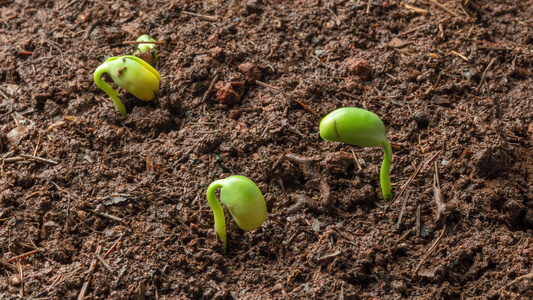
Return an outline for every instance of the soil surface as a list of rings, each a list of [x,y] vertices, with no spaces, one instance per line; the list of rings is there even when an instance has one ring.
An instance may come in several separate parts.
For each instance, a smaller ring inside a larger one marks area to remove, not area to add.
[[[433,0],[379,1],[259,1],[60,1],[0,0],[0,299],[174,299],[487,299],[533,299],[533,65],[533,12],[530,1]],[[162,76],[158,97],[146,103],[121,90],[128,114],[122,118],[107,95],[94,84],[93,71],[109,57],[129,55],[136,46],[122,44],[145,33],[164,43],[156,45],[158,60],[155,67]],[[321,140],[318,131],[320,118],[338,107],[362,107],[375,113],[383,119],[394,152],[391,173],[395,200],[386,202],[380,194],[379,171],[383,155],[382,148],[361,148]],[[213,227],[213,215],[204,194],[210,182],[234,174],[244,175],[256,182],[266,199],[269,215],[260,229],[244,232],[226,215],[229,249],[225,256]]]

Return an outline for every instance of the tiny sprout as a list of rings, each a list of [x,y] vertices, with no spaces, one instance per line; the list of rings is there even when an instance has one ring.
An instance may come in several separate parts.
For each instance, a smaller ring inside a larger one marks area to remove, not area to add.
[[[94,80],[97,86],[107,93],[111,98],[117,110],[124,116],[126,115],[126,110],[124,105],[119,98],[119,92],[115,90],[107,83],[100,78],[104,73],[108,73],[111,78],[116,84],[132,94],[136,97],[144,101],[153,100],[159,91],[159,82],[161,78],[158,72],[150,65],[143,60],[133,56],[124,56],[122,57],[112,57],[107,60],[94,71]]]
[[[139,56],[143,53],[149,53],[153,48],[153,57],[147,62],[152,64],[153,66],[157,61],[157,51],[153,43],[139,43],[137,47],[133,54],[137,56]],[[155,39],[151,38],[146,34],[142,34],[144,35],[139,36],[136,41],[141,42],[139,41],[144,41],[155,42]],[[141,58],[145,58],[142,55]],[[150,56],[152,56],[151,53]]]
[[[254,182],[247,178],[235,175],[226,178],[217,180],[211,183],[207,190],[207,198],[214,214],[214,227],[217,234],[223,242],[223,249],[225,253],[227,247],[226,226],[223,208],[216,197],[215,192],[220,187],[220,202],[225,205],[239,227],[244,230],[251,230],[259,228],[266,220],[267,210],[265,201],[261,192]]]
[[[382,192],[384,199],[388,200],[392,199],[392,190],[390,181],[389,172],[392,156],[392,150],[387,138],[385,127],[380,118],[375,114],[369,111],[358,108],[346,107],[335,110],[322,119],[319,128],[321,137],[325,140],[340,142],[363,147],[372,147],[383,146],[384,152],[384,157],[380,172],[380,177]]]

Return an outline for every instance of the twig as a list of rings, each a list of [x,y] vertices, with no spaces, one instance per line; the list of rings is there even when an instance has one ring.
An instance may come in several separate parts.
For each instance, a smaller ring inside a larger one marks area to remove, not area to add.
[[[163,41],[123,41],[122,45],[128,45],[145,44],[152,44],[163,45],[167,42]]]
[[[441,151],[439,151],[433,155],[426,163],[425,162],[423,167],[425,168],[426,167],[434,161],[441,153]]]
[[[256,84],[257,83],[262,86],[265,87],[273,89],[277,91],[282,92],[280,88],[270,85],[260,81],[256,80]]]
[[[459,57],[467,62],[470,60],[463,55],[457,52],[452,50],[451,53]]]
[[[122,239],[124,235],[124,233],[122,233],[122,234],[117,240],[110,248],[105,254],[103,257],[104,259],[108,257],[114,250],[117,246],[118,244]]]
[[[7,163],[5,164],[13,163],[21,161],[25,161],[25,159],[24,158],[20,156],[15,156],[17,157],[6,158],[2,160],[0,160],[0,162]]]
[[[41,142],[42,137],[42,133],[39,133],[38,141],[36,147],[34,151],[33,156],[36,156]]]
[[[26,200],[32,197],[37,195],[41,192],[46,190],[53,186],[54,185],[51,185],[44,187],[33,193],[27,196],[25,199]]]
[[[14,257],[5,261],[8,263],[10,263],[16,260],[18,260],[34,254],[40,251],[38,250],[33,250],[28,252]]]
[[[13,272],[18,272],[18,269],[14,266],[11,264],[0,258],[0,265],[1,265],[10,270]]]
[[[14,151],[10,151],[6,153],[0,158],[0,162],[4,161],[4,160],[13,154],[14,154]]]
[[[20,127],[19,121],[18,118],[17,118],[15,113],[11,114],[11,115],[16,125],[16,127]]]
[[[74,275],[79,273],[79,271],[83,268],[79,267],[78,267],[65,276],[61,275],[63,274],[58,274],[57,277],[52,284],[48,288],[37,294],[36,294],[34,299],[37,298],[38,298],[49,293],[53,288],[54,287],[61,283],[62,283],[70,278],[72,278]]]
[[[61,58],[62,58],[61,63],[63,63],[69,66],[71,66],[71,62],[67,59],[69,58],[65,58],[61,49],[61,45],[59,43],[49,40],[45,40],[46,43],[57,50],[60,54]]]
[[[69,219],[71,203],[71,196],[69,192],[67,192],[67,197],[68,199],[66,211],[65,231],[66,232],[68,233],[69,227]]]
[[[368,0],[366,9],[366,13],[369,14],[370,12],[370,11],[372,0]]]
[[[483,50],[500,51],[506,51],[511,50],[505,47],[500,47],[484,46],[479,46],[478,48],[479,50]]]
[[[414,32],[427,26],[429,24],[425,23],[424,24],[414,27],[398,34],[398,36],[401,36],[406,35],[410,33]]]
[[[417,207],[416,215],[415,228],[415,233],[418,238],[420,236],[421,222],[421,212],[420,203]]]
[[[447,206],[444,202],[443,196],[440,187],[440,183],[437,165],[437,163],[435,160],[435,173],[433,186],[434,194],[434,199],[436,207],[437,214],[436,221],[437,222],[441,221],[445,216],[447,210]]]
[[[59,185],[52,181],[48,179],[46,179],[49,183],[53,184],[57,189],[67,195],[68,199],[67,210],[66,214],[66,218],[65,231],[69,232],[68,231],[69,225],[69,215],[71,202],[71,198],[78,199],[80,199],[75,196],[72,196],[69,191],[62,188]]]
[[[447,12],[455,17],[460,19],[463,20],[462,16],[461,16],[456,12],[450,9],[438,2],[434,0],[427,0],[432,3],[441,9]]]
[[[57,92],[55,93],[38,93],[33,95],[34,99],[39,100],[43,100],[54,97],[55,96],[66,96],[70,94],[69,92]]]
[[[32,56],[33,54],[33,52],[29,51],[19,51],[18,50],[17,55],[22,56]]]
[[[181,156],[181,157],[174,161],[172,166],[174,169],[177,165],[178,164],[188,158],[188,157],[192,152],[192,151],[196,149],[196,148],[200,143],[204,141],[207,136],[208,135],[204,135],[203,137],[198,140],[197,141],[194,145],[188,148]]]
[[[475,94],[477,95],[479,92],[485,80],[486,76],[486,75],[488,71],[492,66],[496,60],[496,57],[493,57],[485,69],[483,73],[479,84]]]
[[[52,160],[51,160],[40,157],[34,156],[32,155],[20,154],[20,158],[21,157],[29,159],[32,159],[43,162],[50,164],[56,165],[60,163]]]
[[[62,277],[62,276],[63,275],[59,274],[55,277],[57,277],[54,281],[46,290],[46,292],[50,292],[50,291],[59,281]]]
[[[390,78],[397,81],[399,80],[394,76],[390,74],[385,72],[386,73],[382,73],[384,74]]]
[[[218,79],[219,75],[217,74],[216,73],[212,80],[207,90],[204,94],[202,98],[201,103],[204,103],[212,91],[215,83]]]
[[[89,26],[88,26],[84,35],[83,40],[88,40],[90,35],[92,31],[98,23],[98,20],[93,21]]]
[[[417,175],[423,166],[423,165],[422,161],[408,180],[402,187],[399,194],[397,196],[393,203],[397,201],[399,199],[410,184],[412,181]]]
[[[409,196],[409,191],[404,198],[398,219],[396,226],[396,229],[399,229],[400,227],[401,222],[405,211],[406,206]]]
[[[302,102],[296,99],[292,98],[290,99],[292,100],[300,105],[309,111],[317,117],[317,118],[322,119],[322,117],[320,115],[310,108],[305,104]]]
[[[78,3],[78,0],[74,0],[68,3],[60,9],[62,11],[72,5],[76,3],[77,1]]]
[[[322,117],[317,113],[305,104],[302,102],[291,97],[289,97],[279,88],[265,83],[260,81],[256,80],[256,83],[264,87],[270,88],[275,90],[281,93],[286,97],[297,103],[306,109],[317,117],[317,118],[322,119]]]
[[[46,291],[49,292],[59,281],[62,277],[62,276],[63,275],[59,274],[55,277],[57,277],[52,284],[48,287]]]
[[[438,26],[440,34],[440,38],[443,39],[444,39],[445,35],[444,32],[444,28],[443,23],[439,23]]]
[[[393,202],[393,203],[398,199],[400,198],[412,181],[422,169],[428,165],[432,162],[439,156],[441,152],[439,151],[431,157],[428,161],[424,163],[420,163],[420,164],[408,180],[402,187],[399,194],[398,194]]]
[[[437,239],[424,256],[414,271],[414,272],[413,276],[417,275],[417,274],[419,270],[422,265],[433,252],[437,247],[441,240],[445,232],[446,228],[446,223],[441,233]]]
[[[20,262],[20,260],[17,261],[19,271],[20,281],[20,298],[23,299],[24,299],[24,280],[22,266]]]
[[[351,151],[355,162],[358,168],[358,170],[362,170],[363,169],[358,160],[358,158],[355,153],[353,149],[354,148],[350,148]]]
[[[206,15],[198,14],[193,12],[185,11],[181,11],[181,13],[197,17],[199,17],[205,20],[210,21],[214,21],[214,22],[218,21],[218,18],[215,16]]]
[[[465,16],[466,14],[467,20],[471,18],[470,14],[467,11],[463,5],[463,3],[459,3],[459,8],[460,6],[461,11]]]
[[[85,282],[84,282],[79,294],[78,299],[79,300],[83,300],[83,298],[84,298],[91,280],[92,274],[95,272],[97,264],[97,259],[98,258],[94,257],[91,262],[91,263]],[[95,253],[99,255],[100,254],[102,250],[102,246],[100,244],[97,248]]]
[[[115,276],[115,272],[112,268],[99,254],[95,254],[95,256],[109,272],[111,272],[113,276]]]
[[[417,13],[426,15],[428,12],[428,10],[424,9],[411,5],[408,4],[403,2],[402,4],[403,4],[405,8]]]
[[[87,210],[98,215],[104,217],[120,222],[126,224],[126,221],[125,223],[124,219],[117,217],[116,216],[101,212],[96,211],[96,210],[89,209]]]
[[[436,80],[434,86],[433,84],[432,89],[436,89],[438,85],[440,82],[442,76],[442,72],[439,72]]]
[[[501,288],[498,290],[498,294],[499,293],[503,290],[517,282],[522,280],[529,279],[533,279],[533,272],[526,274],[518,277],[513,280],[510,282],[506,284]]]

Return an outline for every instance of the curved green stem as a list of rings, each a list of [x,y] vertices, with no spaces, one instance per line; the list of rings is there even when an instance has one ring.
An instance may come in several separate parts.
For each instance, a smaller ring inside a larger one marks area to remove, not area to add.
[[[389,173],[392,157],[392,150],[390,145],[387,140],[382,144],[384,151],[384,157],[382,165],[380,171],[380,177],[382,192],[383,196],[385,200],[391,200],[393,197],[392,193],[392,189],[390,180]]]
[[[120,112],[122,116],[126,116],[126,109],[124,105],[121,101],[119,97],[120,94],[115,90],[106,82],[101,79],[102,75],[105,73],[107,73],[107,69],[105,64],[100,66],[95,70],[94,75],[94,80],[97,86],[105,92],[110,96],[113,102],[116,109]]]
[[[210,184],[207,190],[207,198],[210,206],[213,211],[214,215],[214,227],[216,232],[219,237],[223,242],[223,250],[226,254],[227,243],[225,218],[223,209],[220,203],[216,197],[215,191],[223,186],[218,180]]]

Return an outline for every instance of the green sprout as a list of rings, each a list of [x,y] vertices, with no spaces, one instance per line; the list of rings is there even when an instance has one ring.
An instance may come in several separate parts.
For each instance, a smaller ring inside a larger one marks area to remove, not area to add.
[[[224,212],[221,203],[224,204],[239,227],[244,230],[252,230],[260,227],[266,219],[267,213],[267,209],[265,201],[261,192],[255,183],[249,179],[245,177],[234,175],[226,178],[217,180],[211,183],[207,190],[207,198],[212,210],[214,214],[214,227],[217,234],[223,242],[223,249],[225,254],[227,248],[226,227]],[[220,202],[216,199],[215,191],[220,188]]]
[[[139,54],[144,53],[148,53],[152,50],[153,50],[152,65],[154,65],[157,61],[157,51],[154,44],[152,43],[139,43],[137,47],[133,54],[137,56]],[[139,41],[155,42],[155,39],[151,38],[146,34],[142,34],[144,35],[139,36],[136,41],[141,42]]]
[[[124,105],[119,98],[120,94],[101,78],[104,73],[108,73],[111,78],[116,84],[132,94],[136,97],[144,101],[152,100],[157,94],[159,90],[159,82],[161,78],[158,72],[150,65],[143,60],[133,56],[125,56],[121,57],[112,57],[107,60],[94,71],[94,80],[97,86],[110,96],[117,110],[124,116],[126,115],[126,110]]]
[[[384,157],[380,172],[380,177],[382,192],[384,199],[388,200],[392,199],[392,189],[390,181],[389,172],[392,156],[392,150],[387,138],[385,127],[380,118],[375,114],[369,111],[363,109],[350,107],[346,107],[335,110],[322,119],[319,128],[321,137],[325,140],[330,141],[340,142],[363,147],[374,147],[383,146],[384,152]]]

